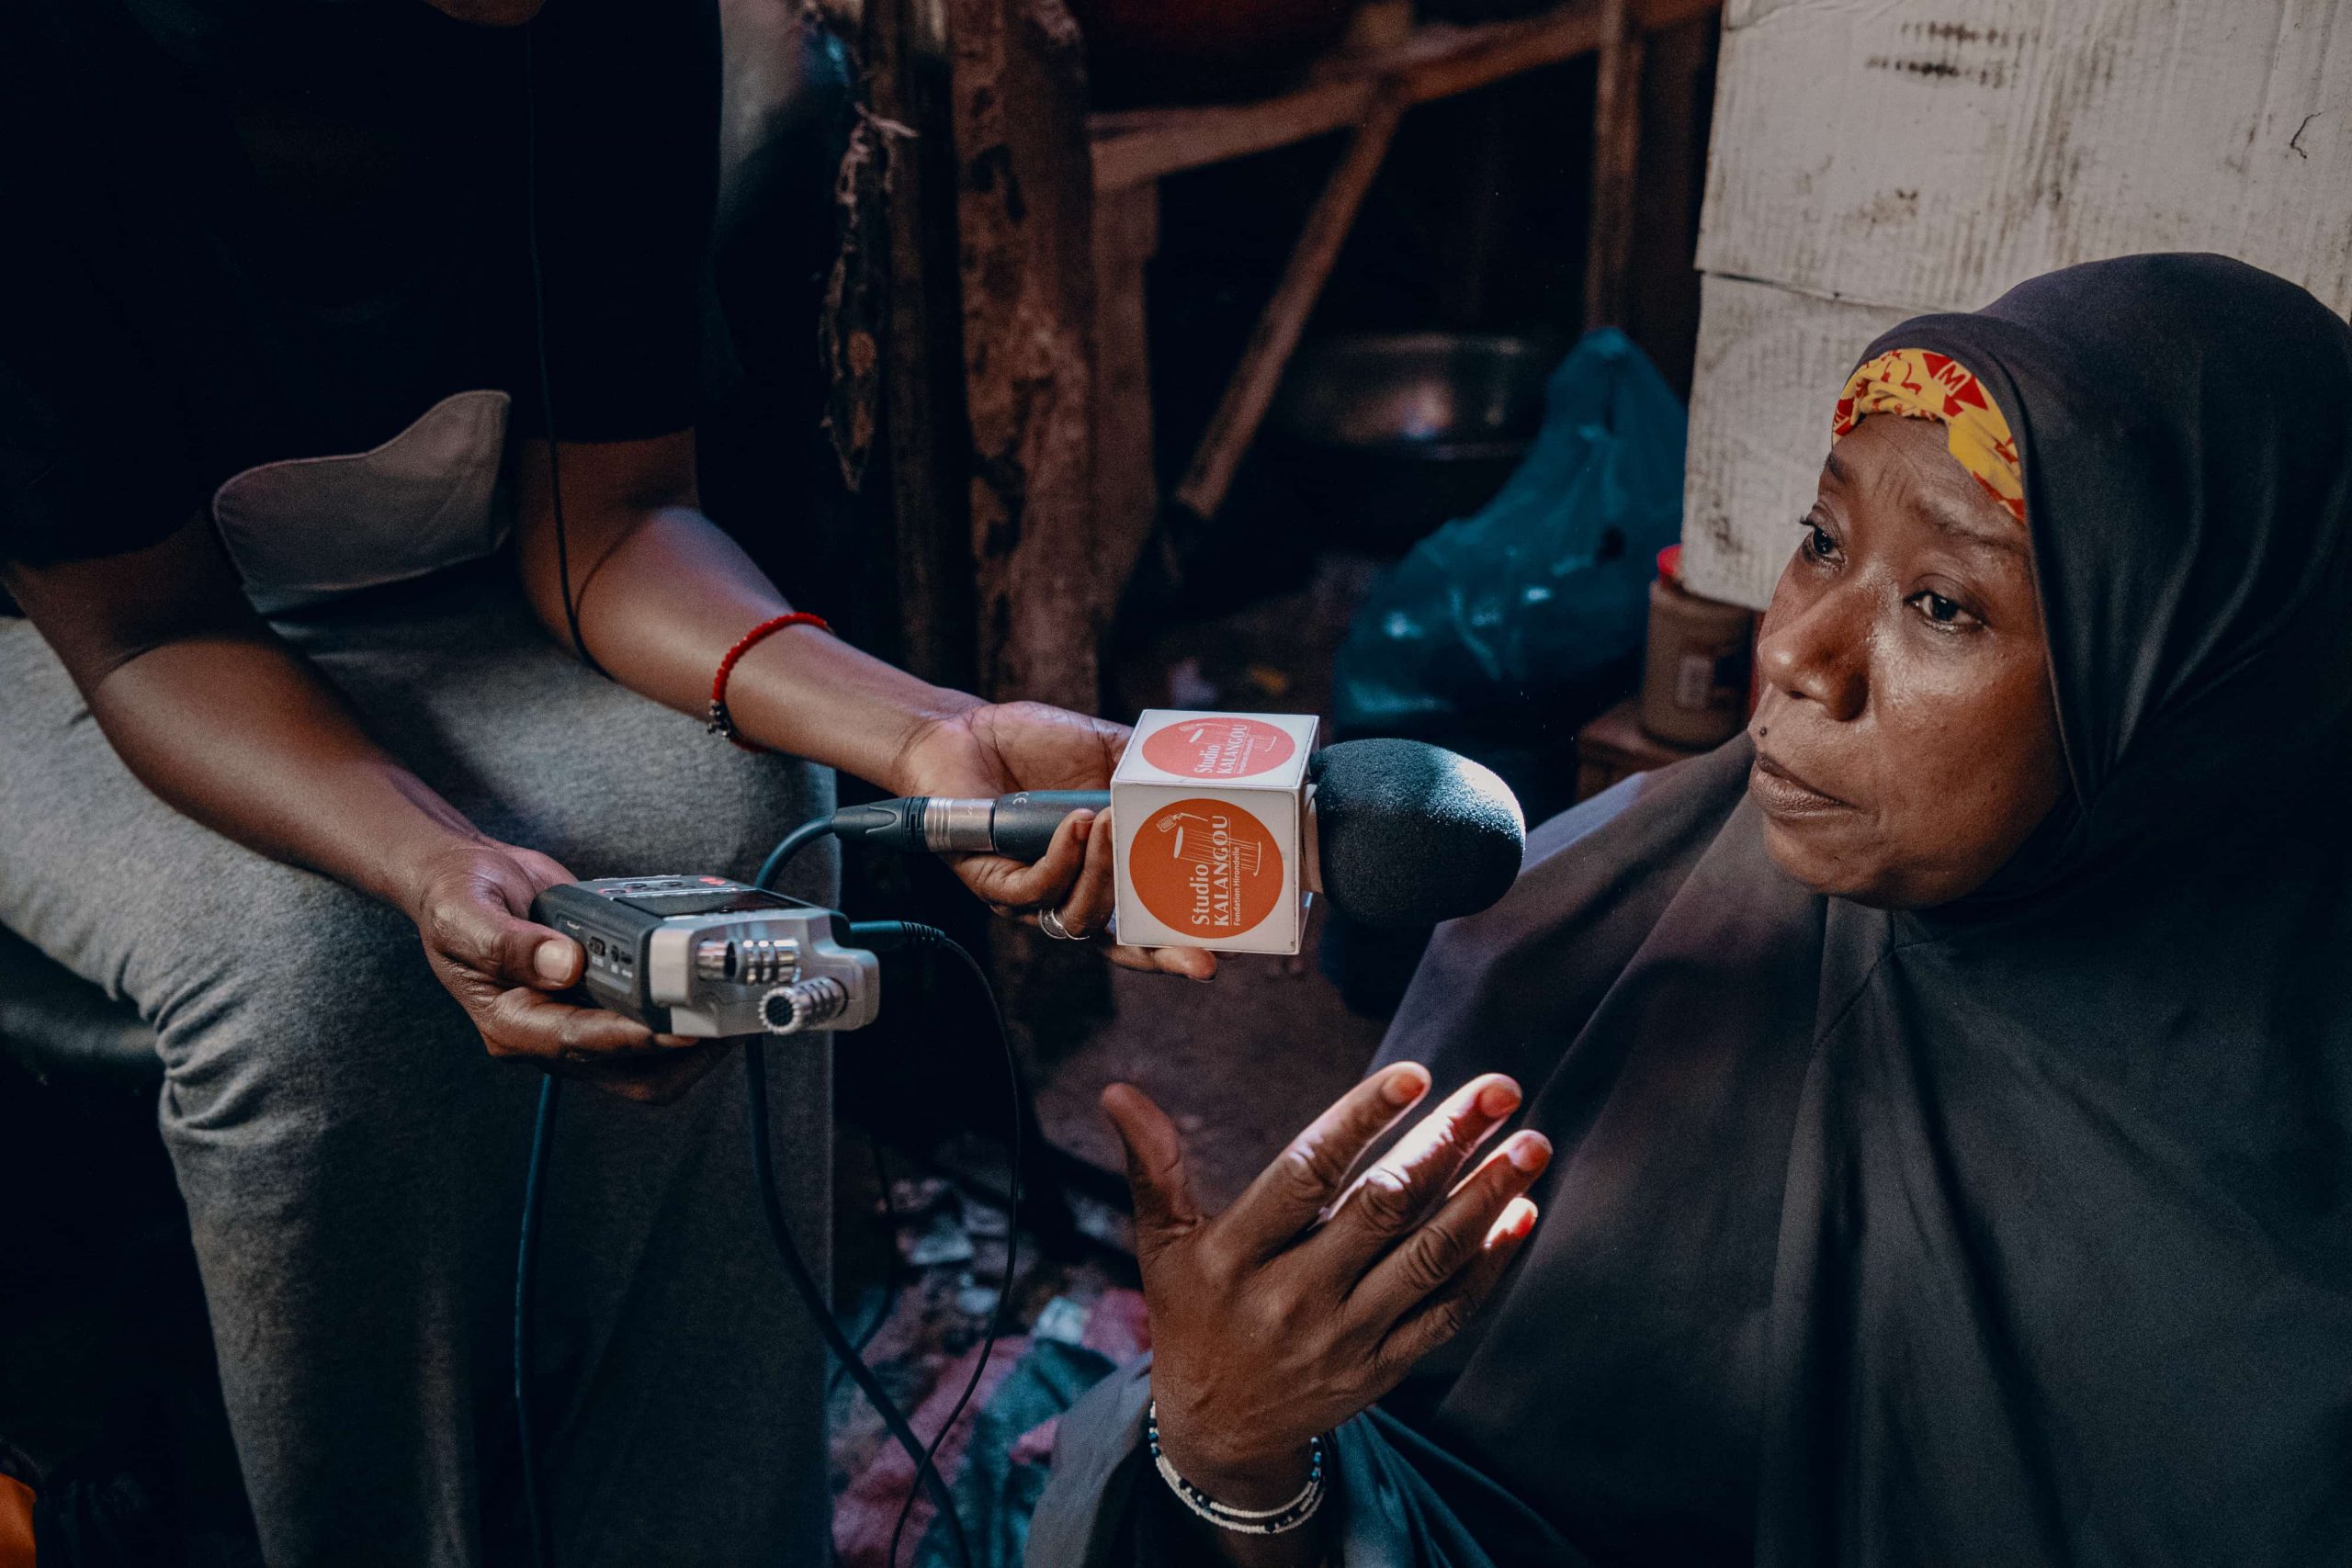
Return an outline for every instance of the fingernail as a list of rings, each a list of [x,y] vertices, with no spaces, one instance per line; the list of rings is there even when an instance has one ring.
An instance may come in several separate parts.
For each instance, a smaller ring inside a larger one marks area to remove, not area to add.
[[[656,1043],[668,1048],[676,1048],[688,1047],[700,1043],[696,1038],[675,1034],[657,1034],[654,1038]]]
[[[1408,1065],[1393,1070],[1384,1087],[1385,1097],[1393,1103],[1402,1105],[1410,1103],[1426,1090],[1429,1081],[1426,1072],[1417,1066]]]
[[[1526,1134],[1513,1140],[1509,1146],[1507,1157],[1511,1165],[1521,1172],[1532,1174],[1542,1169],[1548,1161],[1552,1145],[1541,1134]]]
[[[559,940],[552,940],[540,943],[534,952],[533,965],[537,974],[550,981],[562,981],[570,976],[571,962],[568,942]]]
[[[1505,1235],[1514,1240],[1525,1236],[1532,1229],[1537,1216],[1536,1206],[1528,1199],[1521,1197],[1513,1200],[1504,1215]]]
[[[1506,1115],[1517,1108],[1521,1100],[1520,1093],[1516,1086],[1506,1080],[1498,1080],[1489,1084],[1481,1090],[1477,1099],[1477,1105],[1482,1113],[1491,1118],[1498,1118]]]

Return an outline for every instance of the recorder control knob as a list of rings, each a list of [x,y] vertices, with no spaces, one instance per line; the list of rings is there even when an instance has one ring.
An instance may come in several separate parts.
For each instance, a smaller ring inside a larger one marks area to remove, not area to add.
[[[762,998],[761,1018],[767,1032],[780,1035],[792,1034],[820,1027],[846,1011],[850,998],[847,988],[836,977],[820,976],[774,988]]]
[[[695,978],[707,982],[731,981],[748,985],[775,985],[790,980],[797,972],[799,962],[798,942],[792,937],[746,937],[739,939],[706,938],[697,942],[693,952]]]

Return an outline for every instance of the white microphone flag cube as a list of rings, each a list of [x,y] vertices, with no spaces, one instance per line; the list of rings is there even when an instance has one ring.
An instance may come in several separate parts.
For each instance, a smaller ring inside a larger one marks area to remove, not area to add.
[[[1287,953],[1299,952],[1303,932],[1308,761],[1319,724],[1315,716],[1148,710],[1141,716],[1111,784],[1118,933],[1123,944]]]

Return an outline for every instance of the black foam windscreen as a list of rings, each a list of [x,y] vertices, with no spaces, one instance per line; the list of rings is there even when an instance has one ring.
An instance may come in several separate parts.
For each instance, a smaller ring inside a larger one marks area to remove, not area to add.
[[[1390,738],[1340,742],[1318,751],[1310,763],[1323,892],[1337,910],[1368,926],[1423,926],[1484,909],[1501,897],[1520,873],[1525,844],[1524,817],[1513,793],[1495,773],[1465,757],[1425,743]]]

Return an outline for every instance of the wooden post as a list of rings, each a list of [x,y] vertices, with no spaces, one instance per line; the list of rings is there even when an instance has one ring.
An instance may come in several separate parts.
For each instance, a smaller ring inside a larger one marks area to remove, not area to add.
[[[1095,615],[1089,632],[1099,647],[1110,633],[1113,615],[1154,525],[1158,502],[1145,276],[1159,240],[1159,196],[1157,181],[1096,193],[1094,260],[1096,282],[1094,416],[1095,436]]]
[[[1602,31],[1598,61],[1590,210],[1586,276],[1585,325],[1622,324],[1625,319],[1641,128],[1639,112],[1643,39],[1631,13],[1631,0],[1602,0]]]
[[[1078,28],[1060,0],[949,0],[954,145],[959,170],[957,216],[963,295],[965,391],[975,467],[968,493],[978,589],[978,689],[992,698],[1024,697],[1091,712],[1099,699],[1091,528],[1093,502],[1093,196],[1086,138],[1084,60]]]
[[[1642,85],[1642,151],[1639,199],[1634,223],[1627,315],[1634,335],[1680,397],[1688,398],[1695,352],[1700,284],[1694,263],[1700,194],[1702,187],[1713,62],[1717,30],[1715,18],[1710,15],[1648,36]]]
[[[1092,336],[1096,321],[1094,201],[1086,133],[1086,85],[1080,34],[1060,0],[947,0],[959,265],[963,296],[963,387],[971,443],[969,553],[977,585],[977,691],[995,700],[1032,699],[1091,713],[1101,701],[1097,633],[1102,612],[1093,557],[1097,425]],[[1034,1063],[1064,1051],[1110,1003],[1105,967],[1091,948],[1041,940],[1029,929],[999,920],[989,930],[995,971],[1010,1016]]]
[[[1243,355],[1175,495],[1196,517],[1212,517],[1221,505],[1240,462],[1253,440],[1323,286],[1337,261],[1358,210],[1385,158],[1406,106],[1402,95],[1390,90],[1376,97],[1318,197],[1274,292],[1258,320]]]
[[[888,480],[883,491],[897,592],[900,660],[925,679],[960,687],[973,682],[978,668],[972,631],[975,615],[965,501],[959,484],[963,391],[954,220],[955,165],[950,144],[945,62],[918,23],[918,0],[866,0],[861,10],[868,113],[857,134],[871,139],[879,153],[887,247],[880,422]]]

